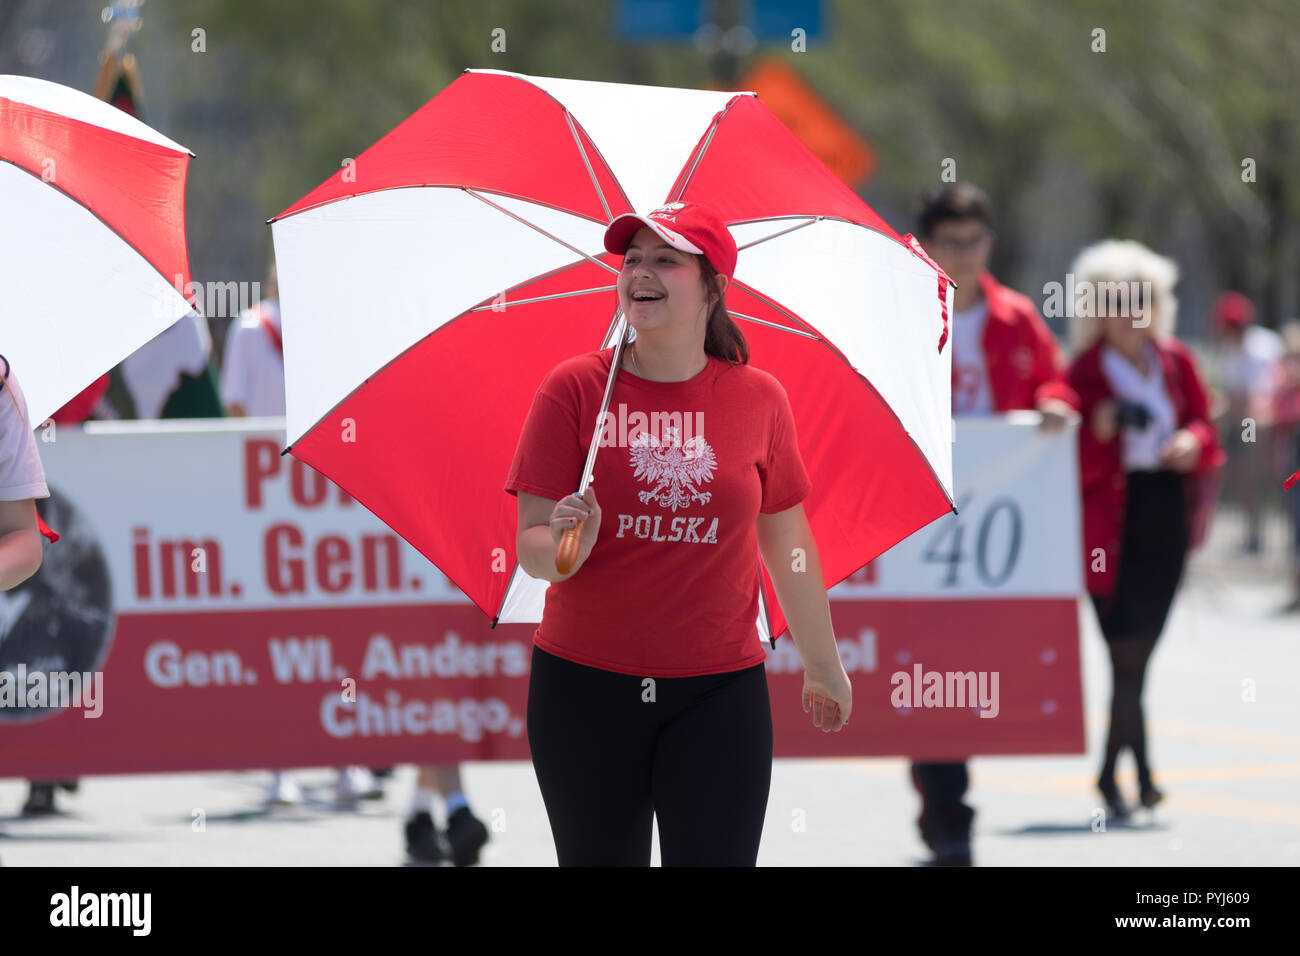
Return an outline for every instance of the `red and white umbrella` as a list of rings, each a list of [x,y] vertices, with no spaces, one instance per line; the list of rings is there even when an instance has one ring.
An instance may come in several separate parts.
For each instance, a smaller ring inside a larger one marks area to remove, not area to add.
[[[801,450],[814,487],[804,504],[816,537],[828,588],[951,507],[950,349],[945,346],[951,293],[945,276],[827,169],[752,93],[709,92],[468,71],[401,125],[273,220],[285,357],[288,451],[334,480],[431,560],[484,611],[503,621],[539,621],[546,583],[527,577],[515,561],[516,500],[501,490],[536,386],[561,359],[614,344],[623,331],[614,289],[621,258],[604,252],[602,236],[613,217],[679,200],[707,203],[727,222],[741,251],[726,303],[750,342],[752,364],[773,374],[789,393]],[[785,625],[765,576],[762,631],[780,634]]]
[[[123,111],[77,90],[29,77],[0,75],[0,346],[21,379],[33,425],[43,421],[94,380],[193,309],[183,293],[190,281],[184,219],[184,192],[190,152]]]

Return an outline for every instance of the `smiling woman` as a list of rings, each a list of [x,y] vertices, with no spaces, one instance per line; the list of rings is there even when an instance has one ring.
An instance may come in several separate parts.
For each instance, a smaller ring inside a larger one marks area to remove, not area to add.
[[[615,244],[627,243],[617,285],[620,305],[636,335],[623,367],[651,381],[679,381],[691,378],[701,370],[698,362],[684,366],[681,344],[666,341],[661,329],[672,326],[697,334],[701,326],[704,331],[704,354],[743,364],[749,360],[748,343],[726,310],[725,295],[731,274],[721,274],[700,247],[670,231],[667,236],[677,238],[680,248],[663,241],[665,237],[634,219],[625,217]],[[636,230],[627,240],[630,228]]]
[[[619,216],[605,233],[606,251],[625,256],[617,284],[619,303],[636,338],[616,370],[617,348],[576,356],[559,364],[542,383],[523,429],[505,489],[518,496],[517,555],[525,572],[552,582],[533,647],[527,718],[529,742],[561,865],[649,865],[652,824],[657,817],[664,865],[754,865],[765,816],[772,763],[772,725],[763,651],[758,636],[760,552],[770,573],[805,669],[804,708],[823,732],[840,731],[851,711],[851,690],[833,634],[817,550],[801,503],[812,489],[798,447],[788,395],[773,375],[749,365],[746,340],[727,313],[724,297],[737,263],[737,245],[720,217],[699,204],[673,203],[644,216]],[[572,493],[592,436],[579,424],[597,419],[609,382],[609,400],[629,425],[591,462],[591,483],[581,496]],[[580,527],[577,562],[563,574],[556,566],[556,546]],[[635,421],[695,423],[689,439],[675,424],[633,429]],[[809,562],[795,574],[788,556],[800,548]],[[595,498],[598,483],[609,521]]]
[[[705,281],[701,257],[675,248],[663,242],[651,228],[643,226],[636,232],[627,248],[617,284],[621,306],[636,337],[628,351],[627,369],[652,381],[674,381],[688,379],[699,373],[704,355],[695,354],[694,343],[711,319],[711,305],[725,293],[727,278],[715,275],[712,283]],[[675,337],[665,330],[676,330]]]

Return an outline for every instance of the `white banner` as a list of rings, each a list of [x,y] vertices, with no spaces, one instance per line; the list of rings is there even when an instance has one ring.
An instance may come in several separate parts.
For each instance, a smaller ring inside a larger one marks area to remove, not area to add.
[[[78,541],[101,548],[110,574],[113,603],[119,613],[465,602],[463,594],[420,554],[364,508],[309,467],[280,451],[284,436],[282,419],[97,423],[35,431],[50,488],[63,507],[51,513],[49,523],[69,541],[55,546],[70,549]],[[930,524],[830,591],[833,600],[1072,597],[1082,593],[1076,438],[1074,428],[1050,435],[1039,433],[1031,416],[958,420],[954,452],[958,513]]]
[[[1031,412],[984,418],[955,419],[954,468],[957,514],[947,516],[918,531],[830,592],[833,600],[1075,597],[1082,594],[1081,528],[1076,425],[1050,435],[1037,430],[1038,414]]]
[[[54,500],[47,523],[66,538],[51,547],[70,549],[82,544],[102,548],[109,571],[115,608],[120,613],[190,610],[239,610],[368,605],[385,606],[469,601],[432,564],[367,510],[310,467],[281,452],[284,437],[283,418],[202,421],[108,422],[36,430],[37,445]]]

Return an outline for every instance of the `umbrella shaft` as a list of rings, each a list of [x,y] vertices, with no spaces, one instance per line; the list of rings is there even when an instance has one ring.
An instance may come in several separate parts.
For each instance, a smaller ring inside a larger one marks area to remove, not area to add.
[[[612,397],[613,388],[621,365],[622,356],[627,340],[627,326],[625,316],[620,318],[619,333],[599,413],[596,420],[595,429],[587,456],[577,494],[580,498],[585,493],[593,472],[596,454],[598,450],[606,414]]]

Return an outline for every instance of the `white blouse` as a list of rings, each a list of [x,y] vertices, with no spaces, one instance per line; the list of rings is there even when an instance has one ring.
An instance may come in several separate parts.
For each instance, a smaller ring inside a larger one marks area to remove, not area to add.
[[[1144,346],[1149,368],[1145,376],[1127,359],[1108,345],[1104,345],[1101,352],[1102,370],[1118,400],[1142,404],[1151,414],[1151,419],[1144,429],[1121,428],[1123,466],[1126,471],[1153,471],[1161,469],[1160,450],[1162,445],[1177,429],[1177,421],[1173,405],[1166,389],[1160,356],[1153,343],[1147,341]]]

